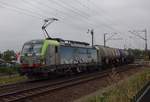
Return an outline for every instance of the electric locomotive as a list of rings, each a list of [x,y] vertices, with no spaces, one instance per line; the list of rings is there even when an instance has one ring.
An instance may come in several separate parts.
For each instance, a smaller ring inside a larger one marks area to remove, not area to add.
[[[100,56],[98,59],[97,53],[97,49],[98,48],[89,46],[89,44],[84,42],[72,41],[68,40],[56,39],[47,38],[49,39],[41,40],[33,40],[26,42],[23,46],[20,59],[21,65],[21,74],[25,74],[29,77],[32,77],[48,76],[52,74],[53,73],[59,74],[72,73],[78,73],[99,68],[100,68],[101,64],[101,61]]]
[[[77,73],[94,70],[99,70],[109,68],[113,66],[116,66],[130,63],[134,61],[134,57],[132,56],[132,52],[130,52],[126,50],[113,48],[101,46],[101,45],[90,46],[88,43],[76,41],[67,40],[63,40],[58,38],[46,38],[48,39],[38,40],[33,40],[29,41],[24,44],[22,49],[20,58],[21,66],[20,73],[27,76],[32,78],[35,77],[35,78],[42,77],[47,77],[55,74],[68,74]]]
[[[106,66],[109,68],[108,66],[125,64],[130,63],[132,62],[134,58],[133,58],[132,54],[125,50],[107,47],[101,46],[100,45],[90,46],[88,43],[84,42],[75,41],[59,39],[60,38],[51,38],[45,28],[53,22],[59,20],[56,18],[49,18],[44,20],[44,24],[42,27],[43,32],[45,32],[44,35],[47,35],[48,39],[34,40],[29,41],[24,44],[21,52],[20,61],[21,64],[20,73],[29,77],[34,78],[32,77],[38,78],[42,76],[46,77],[50,76],[54,74],[68,74],[77,73],[94,70],[99,70],[103,67],[101,66]],[[92,31],[91,34],[93,33]]]

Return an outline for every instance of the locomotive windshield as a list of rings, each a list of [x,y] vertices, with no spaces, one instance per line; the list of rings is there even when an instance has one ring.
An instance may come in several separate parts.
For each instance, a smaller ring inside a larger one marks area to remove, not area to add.
[[[31,53],[39,54],[40,53],[42,48],[43,42],[37,42],[33,41],[35,42],[29,42],[24,44],[24,46],[22,50],[22,54]]]

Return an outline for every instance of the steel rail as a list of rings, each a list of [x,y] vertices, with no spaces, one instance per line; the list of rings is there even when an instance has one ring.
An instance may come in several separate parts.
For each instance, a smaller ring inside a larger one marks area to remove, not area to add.
[[[49,92],[50,92],[61,89],[65,88],[79,84],[87,82],[91,80],[92,80],[105,77],[109,75],[109,74],[112,70],[110,68],[109,70],[101,72],[92,73],[87,75],[85,75],[73,78],[58,82],[45,85],[41,86],[43,85],[37,87],[25,89],[13,92],[11,92],[3,94],[0,95],[0,101],[2,100],[4,102],[9,102],[20,101],[25,99],[30,98],[37,95],[42,94]],[[128,69],[130,68],[124,68],[120,69],[116,68],[117,73],[119,72],[123,72],[127,70]]]

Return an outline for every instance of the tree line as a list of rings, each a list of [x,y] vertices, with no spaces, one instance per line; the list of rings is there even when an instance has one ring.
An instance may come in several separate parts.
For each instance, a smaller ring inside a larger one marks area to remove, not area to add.
[[[7,50],[3,52],[0,52],[0,59],[4,60],[6,62],[10,62],[18,60],[17,59],[17,58],[16,54],[14,50]]]

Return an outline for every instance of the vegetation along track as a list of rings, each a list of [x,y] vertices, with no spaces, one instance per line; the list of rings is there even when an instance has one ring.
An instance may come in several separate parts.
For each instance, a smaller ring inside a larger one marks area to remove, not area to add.
[[[66,80],[63,80],[51,83],[46,84],[42,84],[34,87],[29,87],[27,88],[25,87],[20,90],[18,90],[11,92],[4,93],[0,95],[0,101],[3,102],[9,102],[20,101],[25,99],[30,98],[37,95],[46,93],[48,92],[57,90],[65,88],[71,86],[87,82],[88,81],[96,79],[105,77],[109,75],[109,74],[112,70],[110,69],[105,71],[99,72],[97,72],[79,76],[71,78],[67,78]],[[119,72],[123,72],[130,68],[134,68],[136,67],[132,65],[128,65],[128,67],[126,66],[127,67],[116,68],[116,72],[121,73]],[[136,66],[137,68],[137,65]]]

